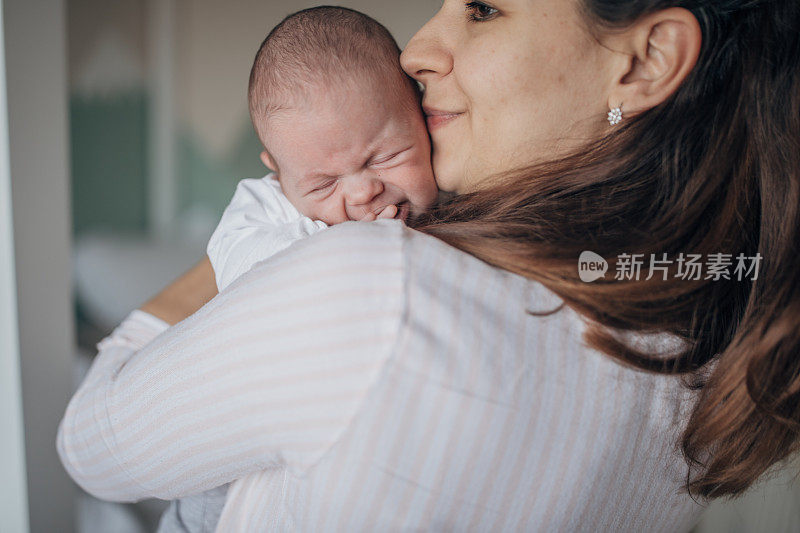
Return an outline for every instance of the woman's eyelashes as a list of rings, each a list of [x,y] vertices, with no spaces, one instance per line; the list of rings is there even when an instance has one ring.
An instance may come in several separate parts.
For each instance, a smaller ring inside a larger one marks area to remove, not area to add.
[[[484,22],[493,19],[500,12],[495,8],[490,6],[482,2],[476,1],[471,1],[464,4],[470,21],[473,22]]]

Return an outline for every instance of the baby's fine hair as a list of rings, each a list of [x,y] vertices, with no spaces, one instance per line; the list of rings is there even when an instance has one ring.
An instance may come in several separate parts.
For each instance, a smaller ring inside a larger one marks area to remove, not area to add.
[[[347,89],[376,81],[397,92],[392,97],[408,99],[408,86],[418,95],[417,85],[403,72],[399,61],[400,49],[389,31],[374,19],[360,12],[344,7],[320,6],[299,11],[288,16],[269,33],[260,46],[251,69],[248,90],[248,100],[251,119],[260,139],[264,143],[264,125],[270,116],[281,110],[302,105],[309,101],[310,91],[334,87]]]

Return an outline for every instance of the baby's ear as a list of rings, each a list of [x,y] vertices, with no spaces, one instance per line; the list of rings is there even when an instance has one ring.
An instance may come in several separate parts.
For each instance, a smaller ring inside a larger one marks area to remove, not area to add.
[[[261,161],[267,168],[276,173],[278,172],[278,168],[273,159],[271,155],[265,150],[261,152],[260,157]]]

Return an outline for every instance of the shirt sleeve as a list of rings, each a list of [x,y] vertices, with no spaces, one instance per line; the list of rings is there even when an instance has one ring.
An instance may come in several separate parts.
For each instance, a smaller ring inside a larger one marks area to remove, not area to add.
[[[63,465],[76,482],[89,493],[110,501],[135,501],[150,497],[173,499],[216,487],[248,474],[280,465],[299,473],[316,463],[344,432],[393,351],[405,313],[403,246],[406,227],[398,219],[369,222],[346,222],[297,243],[256,266],[192,316],[170,328],[139,349],[103,347],[87,378],[71,400],[59,427],[57,446]]]
[[[294,242],[328,227],[324,222],[312,219],[300,213],[284,195],[277,180],[270,175],[260,179],[245,179],[240,181],[233,196],[208,244],[207,253],[214,269],[218,290],[222,290],[256,263],[286,248]]]
[[[82,383],[82,385],[100,379],[107,373],[108,369],[129,358],[131,354],[140,349],[169,327],[168,323],[148,313],[134,309],[112,333],[97,344],[98,353],[104,356],[95,358]]]

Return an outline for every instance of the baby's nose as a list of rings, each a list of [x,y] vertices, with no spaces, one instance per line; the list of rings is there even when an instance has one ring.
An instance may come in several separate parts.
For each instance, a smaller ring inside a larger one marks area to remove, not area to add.
[[[368,177],[358,176],[345,180],[345,191],[347,202],[351,205],[359,205],[368,203],[383,192],[384,188],[382,181],[373,177]]]

